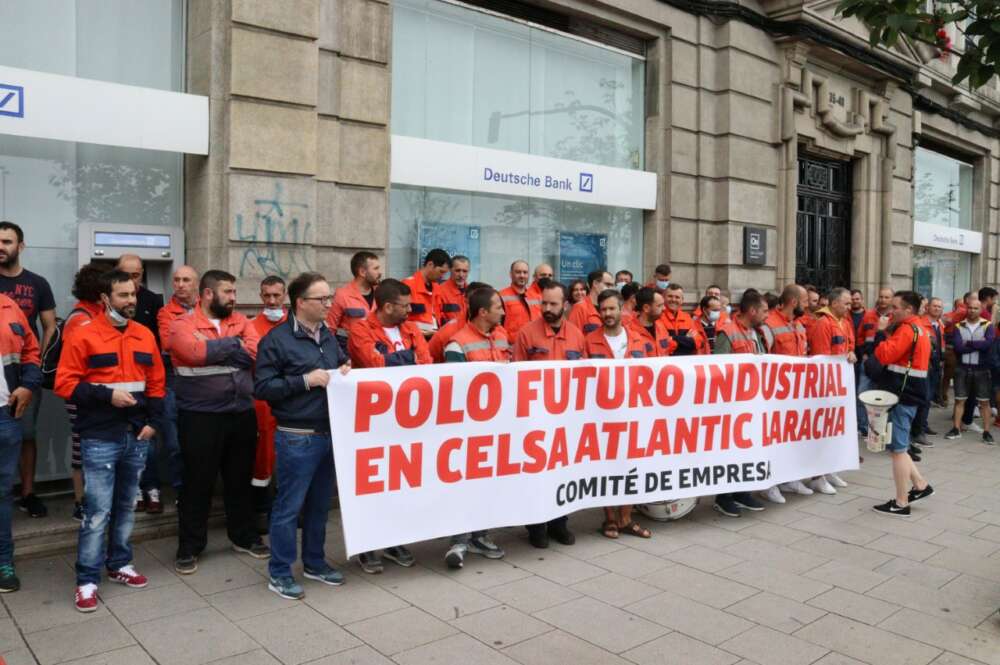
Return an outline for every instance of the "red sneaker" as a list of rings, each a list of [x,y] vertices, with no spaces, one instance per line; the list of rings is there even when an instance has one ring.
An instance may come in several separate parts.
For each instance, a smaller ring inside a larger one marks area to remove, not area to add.
[[[97,590],[97,585],[91,583],[77,586],[75,594],[75,607],[79,612],[87,613],[96,611],[98,603]]]
[[[142,588],[148,585],[148,578],[136,571],[132,565],[126,565],[116,571],[108,571],[108,580],[120,583],[132,588]]]

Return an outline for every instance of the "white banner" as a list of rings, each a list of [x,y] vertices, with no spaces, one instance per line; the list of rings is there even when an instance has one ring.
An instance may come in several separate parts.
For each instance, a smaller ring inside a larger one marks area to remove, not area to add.
[[[656,208],[657,177],[655,173],[541,156],[531,154],[403,136],[394,134],[391,138],[391,182],[397,184],[580,202],[601,205],[648,209]]]
[[[205,155],[208,151],[208,97],[0,66],[0,134]]]
[[[328,392],[339,495],[348,554],[490,528],[542,522],[585,508],[639,503],[744,490],[760,490],[782,482],[859,467],[853,369],[843,358],[730,355],[618,360],[502,364],[476,363],[354,370],[344,377],[334,371]]]
[[[982,234],[973,230],[950,227],[915,221],[913,229],[913,244],[917,245],[979,254],[982,250]]]

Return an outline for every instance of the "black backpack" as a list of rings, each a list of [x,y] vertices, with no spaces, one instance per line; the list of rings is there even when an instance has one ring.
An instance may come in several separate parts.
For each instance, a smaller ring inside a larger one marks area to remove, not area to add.
[[[41,358],[42,388],[53,389],[57,370],[63,346],[63,339],[65,324],[76,314],[83,314],[90,318],[90,314],[87,310],[80,308],[74,308],[65,318],[58,321],[56,330],[42,354]]]

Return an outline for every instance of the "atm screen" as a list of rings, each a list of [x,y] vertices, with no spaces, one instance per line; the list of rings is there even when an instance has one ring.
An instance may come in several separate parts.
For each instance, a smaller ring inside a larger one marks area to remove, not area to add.
[[[94,238],[94,242],[96,246],[117,246],[159,248],[170,249],[170,235],[166,234],[151,234],[129,233],[107,232],[96,232]]]

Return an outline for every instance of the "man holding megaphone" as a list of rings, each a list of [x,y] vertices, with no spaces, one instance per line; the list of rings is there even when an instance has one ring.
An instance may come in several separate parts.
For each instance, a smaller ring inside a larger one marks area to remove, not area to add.
[[[875,512],[901,517],[910,517],[910,503],[930,496],[934,491],[930,484],[924,479],[907,453],[910,443],[910,430],[918,407],[927,401],[927,383],[931,346],[929,337],[919,322],[918,314],[922,297],[913,291],[900,291],[893,296],[889,317],[880,317],[874,344],[874,355],[866,361],[865,371],[882,389],[897,395],[900,401],[890,412],[890,421],[892,425],[891,442],[888,447],[892,458],[892,469],[895,486],[895,498],[874,507]]]

